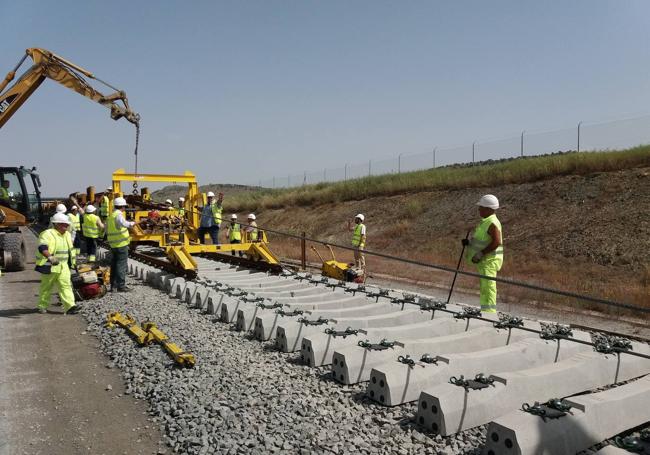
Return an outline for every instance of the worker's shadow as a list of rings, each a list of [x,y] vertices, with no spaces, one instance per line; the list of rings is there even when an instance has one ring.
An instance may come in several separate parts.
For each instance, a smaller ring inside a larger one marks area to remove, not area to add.
[[[0,310],[0,318],[18,318],[22,315],[29,314],[33,314],[38,312],[38,308],[11,308],[13,309]]]

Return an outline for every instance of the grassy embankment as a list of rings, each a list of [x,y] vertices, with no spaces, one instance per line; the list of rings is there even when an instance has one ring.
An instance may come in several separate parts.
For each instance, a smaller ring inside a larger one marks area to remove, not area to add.
[[[569,174],[579,175],[612,171],[650,164],[650,144],[619,151],[603,151],[557,154],[521,158],[490,164],[452,166],[404,173],[372,176],[341,182],[325,183],[285,189],[264,189],[242,192],[229,197],[228,206],[239,211],[248,211],[291,207],[292,206],[310,206],[376,197],[436,190],[449,190],[473,187],[483,187],[532,182]]]

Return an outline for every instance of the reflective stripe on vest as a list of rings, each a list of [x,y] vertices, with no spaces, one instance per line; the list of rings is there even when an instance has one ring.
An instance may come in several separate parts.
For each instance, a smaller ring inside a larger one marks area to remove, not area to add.
[[[235,224],[231,224],[230,229],[229,239],[232,243],[233,240],[241,240],[241,231],[240,224],[238,223],[233,223]]]
[[[107,196],[103,196],[102,199],[100,207],[100,216],[104,218],[108,216],[109,206],[109,199]]]
[[[503,243],[503,233],[500,221],[497,218],[495,213],[482,219],[477,226],[472,234],[472,238],[468,247],[468,251],[466,259],[470,261],[475,254],[490,245],[492,241],[492,237],[488,233],[489,228],[493,223],[498,228],[501,233],[502,241]],[[503,251],[504,253],[503,245],[499,245],[496,250],[485,255],[484,257],[494,257],[503,259]]]
[[[363,227],[365,227],[363,223],[358,223],[360,224],[356,225],[353,233],[352,240],[352,245],[356,247],[360,246],[362,239],[362,231]]]
[[[218,225],[221,223],[222,219],[222,214],[223,208],[218,206],[215,202],[214,204],[211,204],[211,209],[214,223]]]
[[[72,224],[73,230],[78,231],[80,230],[80,219],[79,214],[73,214],[71,213],[67,215]]]
[[[130,237],[128,229],[124,227],[118,226],[116,220],[118,215],[122,213],[118,210],[116,210],[107,218],[107,239],[111,248],[120,248],[129,245],[130,241]]]
[[[98,238],[99,234],[99,230],[97,226],[97,220],[100,218],[94,214],[84,214],[83,218],[82,227],[82,231],[84,236],[90,238]]]
[[[59,259],[60,263],[68,264],[69,259],[74,259],[74,254],[72,242],[70,234],[66,231],[63,235],[54,229],[47,229],[40,234],[39,239],[39,245],[45,245],[50,254],[53,255]],[[41,266],[47,263],[47,259],[37,248],[36,253],[36,265]],[[61,268],[60,264],[52,267],[52,273],[59,273]]]

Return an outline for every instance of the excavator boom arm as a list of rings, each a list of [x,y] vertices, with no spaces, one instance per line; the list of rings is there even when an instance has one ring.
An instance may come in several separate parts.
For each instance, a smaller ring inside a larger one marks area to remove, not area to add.
[[[135,125],[139,125],[140,116],[131,110],[125,92],[117,89],[96,78],[92,73],[44,49],[32,48],[26,50],[26,54],[20,61],[14,70],[10,71],[0,85],[0,129],[4,125],[41,84],[46,78],[54,81],[110,109],[112,119],[117,120],[123,117]],[[29,55],[33,61],[33,65],[10,88],[3,92],[7,86],[15,77],[16,72]],[[103,94],[88,83],[85,78],[93,79],[100,82],[115,91],[107,95]]]

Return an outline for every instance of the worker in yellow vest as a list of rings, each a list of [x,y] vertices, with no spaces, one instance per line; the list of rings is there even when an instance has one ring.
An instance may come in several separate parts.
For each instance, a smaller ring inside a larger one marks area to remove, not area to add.
[[[96,262],[96,250],[97,240],[105,227],[100,218],[95,214],[96,209],[92,204],[88,204],[84,209],[81,226],[85,241],[87,258],[88,258],[88,262]]]
[[[259,238],[259,234],[258,227],[256,221],[256,215],[252,213],[247,216],[247,222],[248,226],[245,228],[246,236],[246,242],[257,242]]]
[[[490,277],[496,277],[503,264],[503,236],[501,223],[496,216],[496,211],[499,207],[499,200],[493,195],[489,194],[481,197],[477,205],[481,219],[469,239],[463,239],[463,245],[467,246],[466,260],[476,266],[479,274]],[[485,278],[480,278],[480,299],[481,311],[485,313],[497,313],[497,287],[495,281]]]
[[[99,210],[99,216],[104,224],[109,214],[110,206],[110,198],[112,194],[112,187],[108,187],[103,195],[101,199]]]
[[[126,278],[128,263],[128,254],[130,239],[129,229],[134,227],[137,223],[125,220],[125,212],[127,205],[126,200],[122,197],[116,197],[113,202],[114,208],[113,212],[109,215],[106,226],[107,238],[111,251],[111,264],[110,277],[111,291],[124,292],[131,291],[126,285]]]
[[[200,225],[198,231],[198,236],[201,243],[205,243],[205,235],[207,232],[210,236],[213,245],[219,244],[219,231],[222,219],[223,203],[223,193],[219,193],[219,197],[215,201],[215,195],[211,190],[206,194],[207,202],[205,206],[196,208],[201,210]]]
[[[56,213],[51,219],[53,228],[47,229],[40,234],[36,254],[36,265],[35,270],[41,273],[41,280],[37,307],[40,313],[46,313],[50,302],[53,286],[57,285],[61,302],[65,314],[75,314],[79,308],[75,304],[70,268],[76,267],[74,251],[71,236],[68,230],[71,220],[63,213]]]
[[[185,208],[184,206],[185,202],[185,198],[183,197],[179,197],[178,200],[178,216],[182,218],[186,217],[185,216]]]
[[[10,182],[7,180],[1,180],[0,183],[0,200],[5,200],[5,203],[8,203],[10,199],[10,195],[8,190],[10,186]]]
[[[242,237],[241,232],[241,225],[237,221],[237,214],[232,214],[230,218],[230,224],[227,229],[227,236],[231,244],[241,244]],[[232,255],[235,256],[235,251],[232,251]],[[242,256],[242,252],[240,250],[239,255]]]
[[[363,252],[365,248],[366,240],[366,227],[364,223],[365,218],[363,214],[357,214],[354,220],[355,226],[349,229],[353,231],[351,243],[354,248],[354,252],[355,266],[365,271],[366,264],[365,263],[365,256]]]
[[[82,235],[81,228],[81,223],[80,216],[78,212],[78,207],[73,204],[68,215],[68,217],[71,223],[71,230],[70,230],[72,238],[74,251],[76,256],[80,255],[81,239]]]

